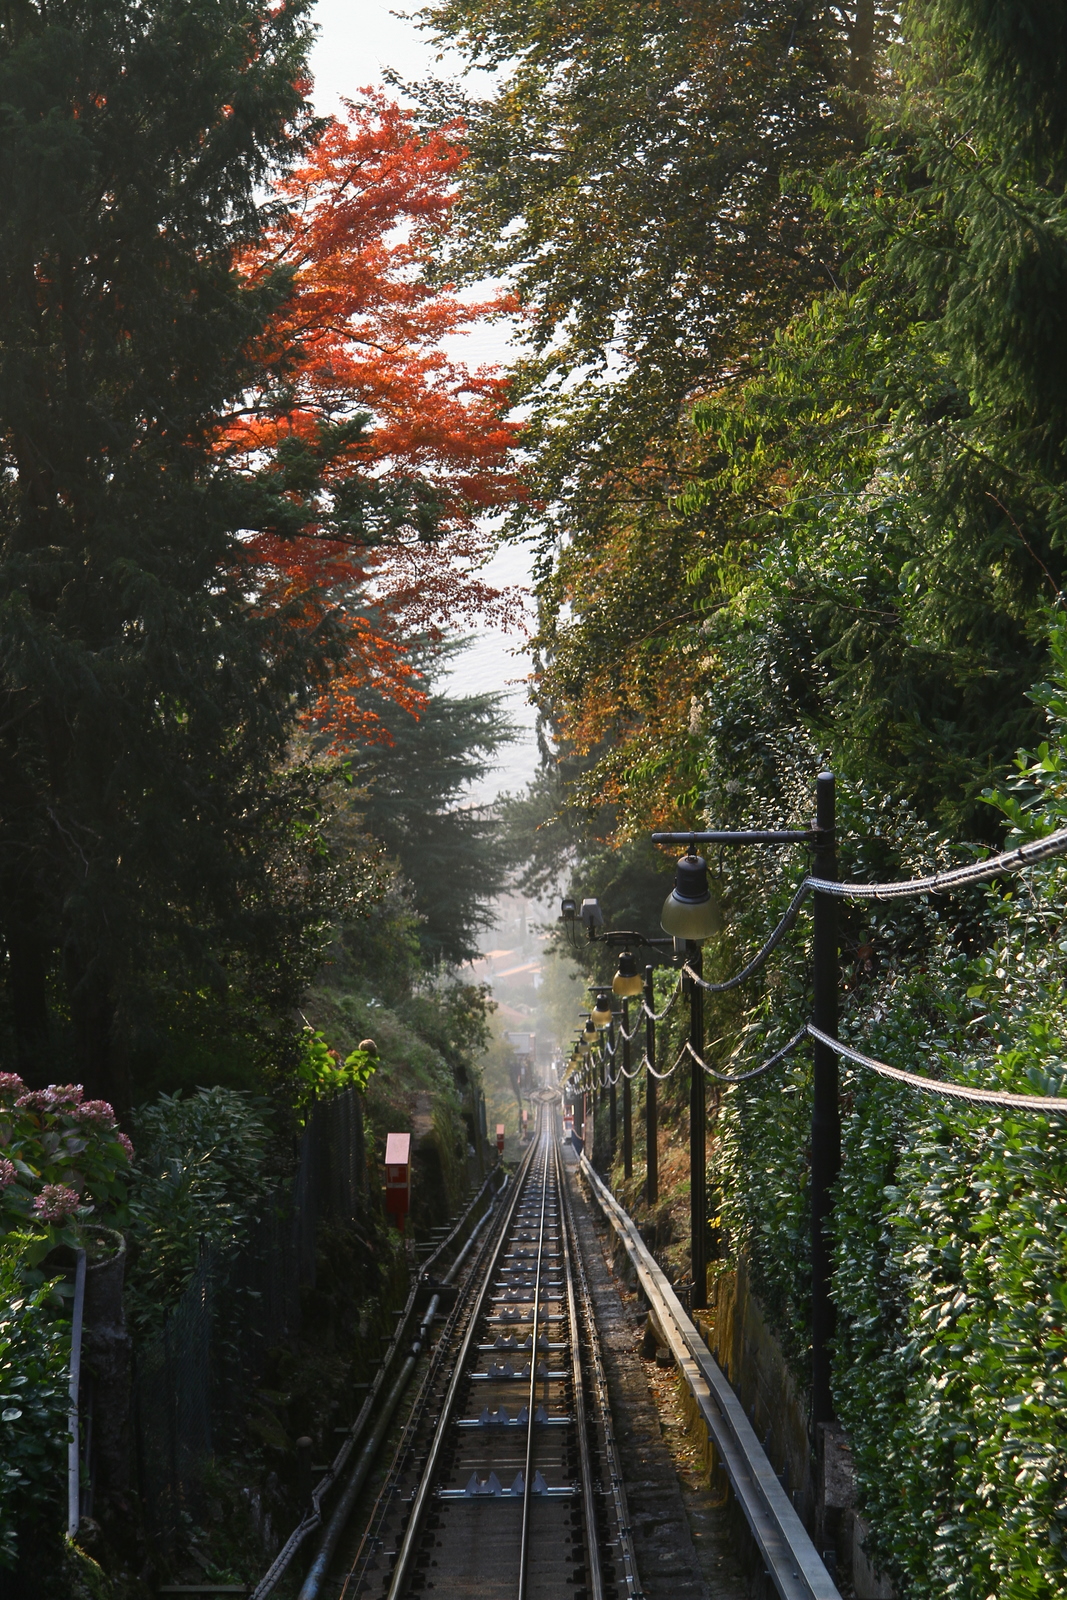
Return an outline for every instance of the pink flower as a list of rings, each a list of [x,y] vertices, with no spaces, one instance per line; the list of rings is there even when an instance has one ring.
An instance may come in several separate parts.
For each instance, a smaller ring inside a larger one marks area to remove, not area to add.
[[[118,1132],[117,1139],[126,1153],[128,1160],[133,1161],[134,1157],[134,1148],[131,1141],[127,1135],[122,1132]]]
[[[52,1093],[54,1105],[70,1105],[77,1106],[82,1103],[84,1091],[82,1085],[76,1084],[52,1086],[48,1092]]]
[[[16,1096],[25,1092],[26,1086],[21,1077],[13,1073],[0,1073],[0,1097]]]
[[[101,1123],[109,1128],[114,1128],[116,1121],[114,1110],[110,1104],[101,1100],[91,1100],[80,1103],[74,1114],[78,1120]]]
[[[61,1223],[76,1212],[82,1204],[80,1196],[73,1189],[61,1184],[46,1184],[34,1201],[34,1209],[41,1221]]]
[[[47,1088],[42,1090],[26,1092],[17,1099],[15,1103],[17,1108],[26,1110],[39,1111],[46,1111],[52,1109],[54,1097],[51,1089]]]
[[[0,1190],[4,1189],[17,1179],[17,1172],[13,1163],[8,1159],[4,1158],[0,1158]]]

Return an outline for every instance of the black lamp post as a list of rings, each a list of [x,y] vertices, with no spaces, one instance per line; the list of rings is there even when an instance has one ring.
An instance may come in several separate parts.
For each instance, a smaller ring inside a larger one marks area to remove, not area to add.
[[[837,1059],[832,1049],[815,1042],[811,1155],[812,1373],[813,1423],[828,1421],[833,1417],[829,1345],[834,1329],[834,1308],[830,1290],[830,1253],[827,1227],[832,1208],[832,1189],[840,1168],[840,1124]],[[815,846],[814,874],[829,881],[837,878],[834,774],[819,773],[816,785],[816,814],[813,827],[806,830],[769,830],[705,831],[686,834],[652,834],[654,844],[688,845],[691,853],[696,844],[807,844]],[[833,896],[814,894],[813,937],[814,994],[813,1016],[816,1026],[831,1036],[837,1036],[838,943],[836,902]],[[706,1218],[700,1234],[703,1242],[706,1232]],[[693,971],[700,969],[690,960]]]
[[[650,1206],[658,1202],[658,1153],[657,1080],[652,1071],[646,1071],[645,1088],[646,1165],[646,1201]],[[648,964],[645,969],[644,988],[646,1013],[645,1038],[646,1060],[654,1066],[655,1048],[655,1024],[652,1018],[654,1007],[654,967]]]
[[[628,1179],[632,1178],[632,1110],[631,1045],[629,1021],[629,999],[642,993],[643,981],[637,969],[636,961],[631,951],[623,951],[619,957],[618,967],[612,982],[613,993],[621,999],[622,1013],[623,1132],[623,1148],[624,1176]]]
[[[835,1325],[835,1310],[831,1294],[831,1251],[827,1228],[832,1210],[832,1189],[840,1170],[841,1142],[837,1056],[830,1047],[815,1040],[813,1054],[813,1102],[811,1135],[812,1275],[812,1397],[814,1425],[833,1420],[830,1347]],[[836,1038],[838,1014],[838,960],[837,901],[831,894],[815,893],[813,910],[814,1024],[823,1032]],[[824,772],[817,777],[816,831],[818,836],[814,862],[814,875],[825,880],[837,880],[834,774]]]
[[[691,850],[677,862],[675,885],[665,902],[660,923],[671,936],[684,939],[688,968],[699,977],[702,973],[701,943],[713,933],[718,914],[711,900],[706,861]],[[691,1056],[689,1121],[690,1125],[691,1309],[704,1309],[707,1304],[706,1099],[703,1067]],[[702,1059],[704,1047],[703,990],[692,977],[684,977],[690,1012],[689,1041],[694,1057]]]

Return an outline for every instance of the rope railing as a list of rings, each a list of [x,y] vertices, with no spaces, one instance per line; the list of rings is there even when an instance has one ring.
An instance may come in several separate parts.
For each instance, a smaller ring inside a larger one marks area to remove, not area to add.
[[[632,1029],[628,1031],[622,1026],[621,1022],[617,1022],[617,1038],[629,1044],[636,1037],[638,1030],[644,1025],[645,1011],[644,1001],[638,1011],[637,1018]]]
[[[1067,852],[1067,829],[1061,829],[1043,838],[960,868],[951,869],[921,878],[897,882],[869,884],[825,880],[808,876],[801,887],[840,898],[884,900],[910,897],[924,893],[943,893],[954,889],[988,881],[1005,873],[1014,872]]]
[[[648,1007],[647,1002],[642,999],[641,1016],[653,1022],[662,1021],[669,1013],[673,1007],[681,990],[681,975],[679,975],[675,988],[663,1009],[659,1012],[654,1012]],[[632,1038],[633,1034],[628,1037]]]

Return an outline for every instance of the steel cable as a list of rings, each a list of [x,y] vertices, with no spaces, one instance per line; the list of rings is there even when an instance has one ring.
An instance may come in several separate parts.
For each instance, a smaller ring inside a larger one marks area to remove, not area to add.
[[[985,1090],[951,1082],[944,1082],[892,1067],[852,1048],[808,1023],[805,1031],[839,1055],[890,1080],[901,1082],[917,1090],[971,1103],[1015,1109],[1067,1115],[1067,1097],[1056,1097],[1014,1094],[1004,1091]]]
[[[758,971],[796,920],[804,900],[811,892],[824,893],[837,898],[883,900],[905,898],[926,893],[941,893],[992,879],[1004,873],[1018,871],[1067,851],[1067,829],[1062,829],[1045,838],[966,866],[900,882],[867,884],[829,880],[806,876],[797,889],[784,915],[756,956],[743,968],[729,979],[715,983],[706,980],[686,963],[682,972],[707,993],[721,993],[736,987]]]
[[[663,1020],[670,1012],[681,990],[681,974],[675,988],[663,1010],[657,1013],[652,1011],[642,998],[641,1014],[646,1018],[655,1022]]]
[[[1017,871],[1067,851],[1067,829],[1060,829],[1044,838],[963,867],[897,883],[863,884],[832,881],[807,877],[802,887],[841,898],[887,899],[902,898],[923,893],[939,893],[991,879],[1003,873]]]
[[[808,1025],[803,1025],[784,1046],[759,1066],[743,1073],[737,1074],[723,1073],[712,1067],[701,1058],[687,1039],[685,1047],[691,1057],[703,1070],[707,1075],[719,1082],[730,1084],[742,1083],[766,1073],[792,1051],[799,1042],[806,1037],[809,1031]]]
[[[662,1081],[671,1076],[677,1069],[686,1055],[689,1048],[687,1040],[671,1068],[664,1072],[657,1071],[649,1060],[646,1052],[643,1056],[642,1061],[638,1070],[645,1069],[656,1079]]]

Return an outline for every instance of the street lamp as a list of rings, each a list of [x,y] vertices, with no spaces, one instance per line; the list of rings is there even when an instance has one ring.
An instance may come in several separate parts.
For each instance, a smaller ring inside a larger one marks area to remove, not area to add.
[[[717,912],[711,897],[706,861],[692,850],[677,861],[675,883],[664,903],[661,919],[662,929],[674,937],[696,942],[706,940],[715,931]]]
[[[642,993],[644,981],[638,970],[635,956],[630,951],[623,951],[620,955],[617,970],[612,981],[612,992],[621,999],[634,998]]]
[[[704,1042],[703,993],[699,980],[702,975],[701,943],[715,931],[716,909],[711,898],[706,861],[690,845],[688,853],[677,861],[674,886],[664,903],[660,926],[673,937],[686,940],[687,966],[696,977],[684,977],[690,1008],[690,1130],[691,1310],[704,1308],[707,1302],[706,1106],[704,1072],[698,1058],[703,1058]]]
[[[596,991],[596,1002],[589,1019],[599,1029],[604,1029],[609,1026],[612,1014],[611,1005],[611,991],[601,988]]]

